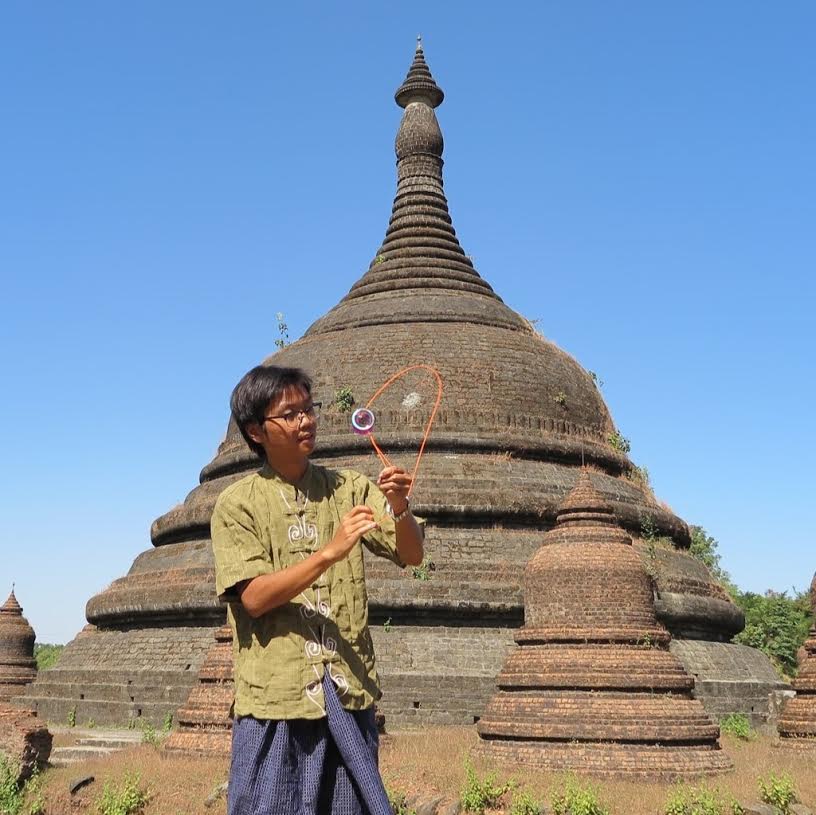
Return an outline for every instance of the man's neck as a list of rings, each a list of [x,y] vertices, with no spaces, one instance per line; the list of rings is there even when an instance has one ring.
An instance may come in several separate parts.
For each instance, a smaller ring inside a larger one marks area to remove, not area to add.
[[[280,475],[282,479],[289,483],[294,484],[302,479],[308,467],[308,458],[304,458],[294,460],[290,458],[280,461],[275,461],[267,459],[268,466]]]

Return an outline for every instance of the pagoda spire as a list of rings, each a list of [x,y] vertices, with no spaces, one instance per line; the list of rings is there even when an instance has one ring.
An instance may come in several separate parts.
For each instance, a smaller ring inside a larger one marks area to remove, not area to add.
[[[405,109],[395,141],[398,184],[386,237],[364,276],[352,288],[347,299],[403,289],[422,289],[466,291],[501,301],[488,283],[481,278],[460,245],[450,216],[442,178],[444,140],[434,110],[444,99],[444,93],[435,80],[426,62],[421,40],[419,37],[413,59],[405,79],[395,93],[396,104]]]
[[[306,331],[307,336],[370,325],[384,325],[408,322],[454,322],[494,326],[529,333],[533,331],[528,322],[506,306],[490,285],[477,273],[472,259],[461,247],[453,225],[443,185],[443,137],[434,111],[444,101],[444,93],[435,80],[426,61],[422,41],[418,38],[411,65],[404,80],[395,93],[395,101],[404,111],[396,137],[397,188],[385,237],[366,270],[340,302]]]

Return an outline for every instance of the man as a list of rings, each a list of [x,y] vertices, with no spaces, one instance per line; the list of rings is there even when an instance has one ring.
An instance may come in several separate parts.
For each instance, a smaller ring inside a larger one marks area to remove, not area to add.
[[[246,441],[265,462],[261,469],[223,490],[211,518],[217,593],[227,603],[234,639],[235,691],[232,757],[228,797],[228,815],[379,815],[391,812],[377,767],[378,740],[372,708],[380,693],[369,629],[362,546],[401,565],[422,563],[424,533],[408,506],[411,477],[401,468],[389,467],[380,472],[376,485],[355,471],[326,469],[308,462],[315,445],[320,403],[313,401],[311,379],[300,369],[259,366],[249,371],[232,391],[231,414]]]

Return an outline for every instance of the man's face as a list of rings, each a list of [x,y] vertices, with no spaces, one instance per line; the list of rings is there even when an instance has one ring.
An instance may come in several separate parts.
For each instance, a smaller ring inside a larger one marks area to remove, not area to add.
[[[314,400],[303,387],[291,387],[277,400],[273,400],[267,407],[264,420],[258,427],[258,435],[256,439],[253,426],[249,428],[251,437],[264,447],[267,459],[271,461],[282,456],[300,457],[310,455],[315,448],[317,423],[315,418],[304,412],[312,406]]]

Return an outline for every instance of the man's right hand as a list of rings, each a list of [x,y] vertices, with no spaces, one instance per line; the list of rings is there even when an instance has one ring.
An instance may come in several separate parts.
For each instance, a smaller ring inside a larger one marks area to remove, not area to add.
[[[340,525],[331,541],[324,547],[322,551],[327,560],[332,564],[344,558],[365,534],[379,526],[374,520],[373,511],[368,506],[360,505],[353,508],[340,520]]]

